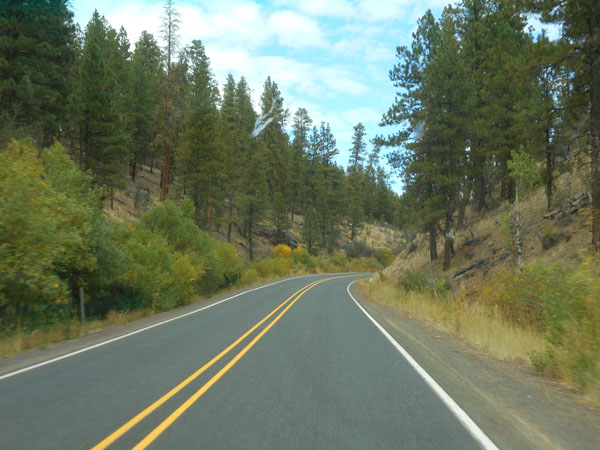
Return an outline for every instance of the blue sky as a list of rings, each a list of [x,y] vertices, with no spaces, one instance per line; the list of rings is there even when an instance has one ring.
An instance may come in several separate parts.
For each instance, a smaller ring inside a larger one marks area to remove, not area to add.
[[[340,151],[337,163],[346,166],[354,125],[361,121],[365,126],[368,139],[389,131],[378,126],[381,116],[393,102],[395,91],[387,75],[396,62],[395,46],[409,44],[418,19],[430,8],[437,18],[449,0],[278,0],[266,1],[216,0],[200,1],[180,0],[173,3],[181,14],[181,45],[187,45],[194,39],[200,39],[204,44],[217,80],[222,84],[229,72],[238,80],[242,75],[249,81],[257,111],[263,82],[269,74],[281,89],[286,106],[292,115],[300,106],[306,108],[315,124],[329,121]],[[117,29],[124,25],[133,46],[143,29],[158,37],[164,2],[152,0],[118,0],[95,1],[71,0],[76,22],[84,29],[95,8]],[[402,188],[393,177],[392,184],[397,192]]]

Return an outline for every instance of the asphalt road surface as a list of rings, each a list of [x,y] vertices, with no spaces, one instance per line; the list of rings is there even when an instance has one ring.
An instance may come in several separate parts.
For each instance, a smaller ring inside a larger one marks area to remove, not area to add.
[[[402,349],[389,340],[349,295],[347,287],[357,276],[320,275],[295,278],[260,288],[183,317],[29,370],[0,375],[0,449],[100,449],[161,448],[165,449],[306,448],[419,448],[444,449],[495,448],[482,432],[444,392],[401,353]]]

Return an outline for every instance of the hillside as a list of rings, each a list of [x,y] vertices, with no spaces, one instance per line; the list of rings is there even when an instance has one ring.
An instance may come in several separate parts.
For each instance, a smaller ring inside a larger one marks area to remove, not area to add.
[[[134,182],[129,175],[124,178],[124,188],[116,189],[112,210],[107,200],[104,209],[105,214],[110,220],[128,222],[139,218],[143,213],[159,203],[160,193],[160,170],[154,169],[151,174],[150,166],[142,165],[140,170],[136,175]],[[400,250],[402,241],[402,233],[388,224],[382,223],[366,223],[363,228],[358,231],[356,240],[365,242],[367,246],[374,249],[383,248],[388,249],[395,253]],[[272,227],[264,220],[259,225],[254,234],[254,250],[255,259],[259,260],[269,255],[275,244],[272,238]],[[236,247],[240,258],[247,260],[248,256],[245,238],[233,226],[232,241]],[[293,224],[288,232],[291,243],[301,240],[304,218],[300,215],[295,215]],[[227,237],[226,229],[218,226],[210,232],[219,240],[226,241]],[[342,229],[341,237],[339,242],[341,247],[351,241],[349,233]],[[179,197],[180,193],[174,190],[173,195]]]
[[[410,243],[405,239],[403,249],[392,264],[383,273],[386,278],[397,279],[405,270],[430,272],[445,277],[453,289],[474,287],[482,284],[490,275],[516,265],[515,254],[510,252],[512,237],[507,229],[507,224],[513,226],[514,220],[505,216],[514,214],[514,205],[504,203],[494,209],[477,213],[471,207],[467,208],[465,227],[456,231],[455,250],[449,270],[443,272],[441,255],[435,262],[430,262],[427,236],[417,235]],[[529,193],[521,203],[520,216],[522,224],[523,264],[533,263],[540,259],[565,263],[581,261],[583,251],[589,247],[591,237],[590,204],[587,174],[581,170],[561,174],[556,181],[552,211],[548,211],[545,190],[543,185]],[[443,240],[440,236],[437,242],[439,253],[443,248]]]

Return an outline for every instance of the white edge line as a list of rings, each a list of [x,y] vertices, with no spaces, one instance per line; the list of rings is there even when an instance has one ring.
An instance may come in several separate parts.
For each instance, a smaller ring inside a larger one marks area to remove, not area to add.
[[[245,294],[284,282],[305,277],[313,276],[322,274],[316,274],[314,275],[304,275],[291,278],[288,278],[254,288],[237,294],[204,307],[163,321],[122,335],[81,349],[76,351],[35,364],[0,376],[0,380],[12,377],[25,372],[62,360],[79,354],[111,343],[151,329],[159,326],[202,311]]]
[[[498,450],[498,448],[467,414],[421,366],[415,360],[360,304],[350,292],[350,287],[356,280],[348,284],[347,289],[348,294],[360,309],[373,323],[381,332],[387,338],[437,395],[477,441],[480,443],[485,450]]]

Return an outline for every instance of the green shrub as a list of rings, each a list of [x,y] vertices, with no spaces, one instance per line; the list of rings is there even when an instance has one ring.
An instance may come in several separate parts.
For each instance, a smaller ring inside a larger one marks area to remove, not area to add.
[[[538,370],[552,374],[559,373],[584,390],[595,384],[600,377],[600,256],[588,256],[580,263],[571,268],[558,263],[539,262],[525,267],[522,272],[506,272],[499,274],[491,280],[487,289],[482,291],[483,297],[489,305],[499,310],[508,319],[523,326],[531,326],[544,333],[549,347],[545,353],[532,355],[531,362]]]
[[[375,252],[375,257],[379,263],[385,267],[389,266],[393,261],[394,259],[394,255],[387,249],[377,249]]]
[[[306,270],[313,270],[317,267],[317,263],[313,257],[310,254],[306,248],[299,246],[292,251],[292,259],[295,264],[303,266]]]
[[[437,295],[444,295],[448,294],[447,280],[442,277],[437,277],[433,275],[415,271],[405,270],[399,278],[398,282],[399,286],[406,292],[414,291],[422,293],[429,293]]]
[[[68,157],[63,147],[57,144],[40,152],[30,141],[12,142],[0,154],[0,307],[3,311],[3,315],[15,313],[21,316],[25,313],[35,314],[36,308],[47,313],[58,308],[50,305],[64,305],[68,308],[71,298],[71,292],[81,275],[93,271],[96,265],[95,249],[97,230],[101,220],[100,199],[102,192],[94,186],[90,176],[80,171]]]
[[[281,277],[289,275],[293,270],[293,264],[291,258],[267,258],[251,265],[251,268],[256,270],[260,278],[265,279],[276,277]]]
[[[188,304],[196,290],[197,283],[204,273],[204,269],[188,254],[180,252],[172,248],[164,236],[138,224],[115,224],[114,229],[114,237],[118,246],[122,248],[127,269],[124,275],[124,282],[138,300],[136,307],[150,307],[156,310],[165,310]]]
[[[198,289],[205,294],[210,294],[228,286],[234,282],[243,269],[243,263],[238,257],[234,247],[230,244],[219,242],[207,233],[201,230],[185,212],[185,208],[180,208],[170,201],[166,201],[144,214],[140,220],[141,224],[152,231],[161,234],[176,250],[187,254],[194,264],[204,268],[204,274],[198,281]]]
[[[367,245],[365,241],[354,241],[356,242],[351,242],[345,245],[344,248],[347,258],[371,257],[375,255],[375,251]]]

